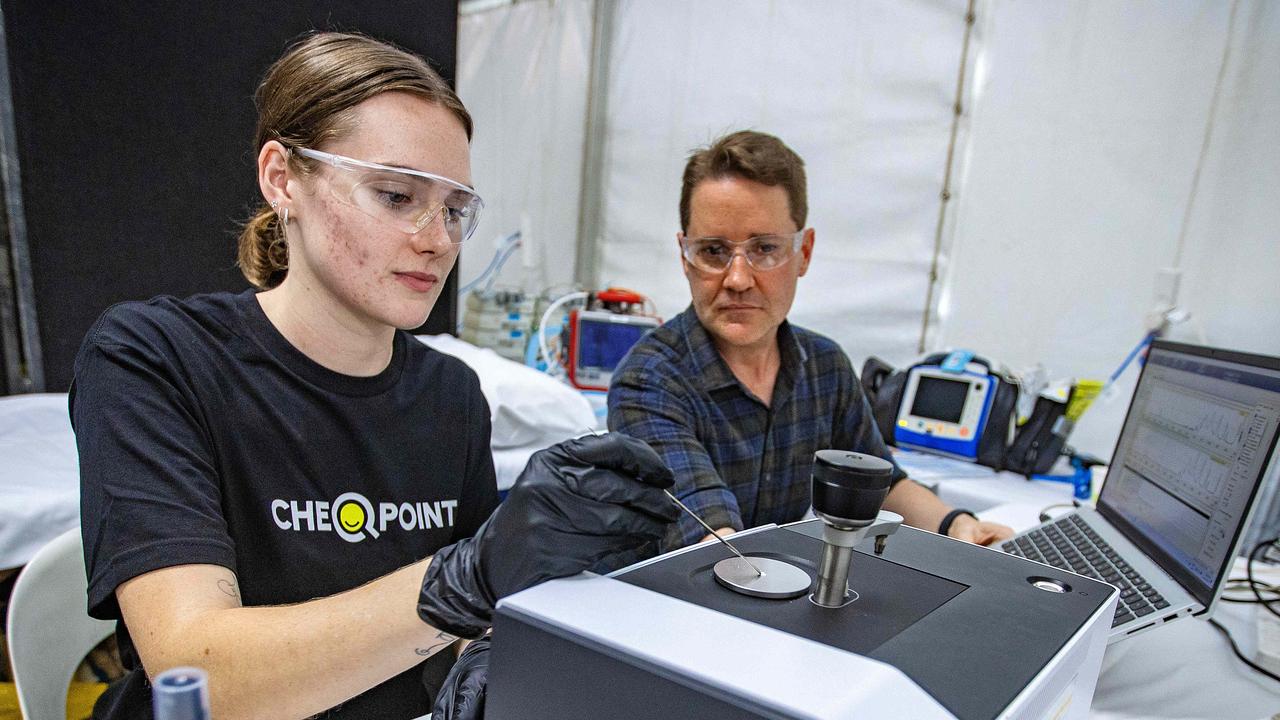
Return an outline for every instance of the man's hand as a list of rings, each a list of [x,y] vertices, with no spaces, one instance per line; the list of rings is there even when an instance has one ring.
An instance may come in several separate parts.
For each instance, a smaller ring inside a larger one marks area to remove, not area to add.
[[[437,551],[423,580],[418,607],[419,616],[432,626],[461,637],[478,637],[489,627],[494,607],[499,599],[549,579],[573,575],[623,553],[660,539],[680,511],[661,491],[674,485],[673,474],[646,443],[618,433],[573,439],[535,453],[508,496],[473,537]]]
[[[997,523],[978,520],[968,515],[959,515],[954,519],[948,532],[948,536],[963,541],[985,546],[1000,542],[1013,536],[1014,532],[1012,528]]]

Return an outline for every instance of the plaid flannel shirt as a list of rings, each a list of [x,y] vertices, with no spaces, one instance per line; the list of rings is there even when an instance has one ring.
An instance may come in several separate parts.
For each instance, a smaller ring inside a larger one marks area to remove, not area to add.
[[[616,368],[608,396],[608,428],[642,438],[654,448],[676,475],[675,494],[713,528],[730,527],[739,530],[768,523],[783,523],[801,519],[810,508],[810,477],[814,452],[832,447],[875,455],[893,462],[847,356],[834,341],[784,321],[777,332],[782,361],[770,405],[765,405],[735,378],[691,307],[639,341]],[[684,514],[667,533],[662,550],[670,550],[699,541],[707,531]],[[895,482],[906,476],[895,464]]]

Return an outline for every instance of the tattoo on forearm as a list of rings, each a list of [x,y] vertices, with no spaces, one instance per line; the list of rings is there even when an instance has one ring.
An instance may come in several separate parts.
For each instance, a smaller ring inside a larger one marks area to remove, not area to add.
[[[457,637],[442,631],[437,631],[435,638],[424,647],[415,648],[415,654],[422,657],[427,657],[432,655],[456,641]]]
[[[225,579],[220,579],[217,583],[218,587],[222,592],[239,601],[241,598],[236,583],[233,581]]]

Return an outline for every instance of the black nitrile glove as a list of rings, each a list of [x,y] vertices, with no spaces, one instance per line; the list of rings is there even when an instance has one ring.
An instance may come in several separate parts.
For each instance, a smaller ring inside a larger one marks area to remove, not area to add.
[[[549,579],[573,575],[621,553],[626,553],[662,537],[666,525],[676,519],[679,510],[661,491],[673,485],[673,475],[646,443],[619,433],[572,439],[535,453],[505,500],[472,537],[440,550],[429,565],[420,593],[418,613],[424,621],[441,630],[461,637],[478,638],[490,625],[497,600]]]
[[[431,720],[482,720],[484,712],[485,694],[489,661],[490,639],[486,637],[470,642],[453,666],[435,699]]]

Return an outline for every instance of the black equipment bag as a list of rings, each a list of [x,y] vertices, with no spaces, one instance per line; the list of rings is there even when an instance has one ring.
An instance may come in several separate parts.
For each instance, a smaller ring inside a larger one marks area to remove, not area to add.
[[[1073,423],[1064,416],[1068,403],[1039,395],[1030,418],[1018,430],[1014,440],[1008,449],[1005,459],[1006,469],[1025,475],[1029,478],[1033,475],[1049,472],[1062,452],[1064,445]]]
[[[892,366],[871,355],[865,360],[860,377],[861,385],[871,407],[875,422],[885,442],[890,445],[896,445],[894,437],[897,417],[908,373],[894,370]]]

